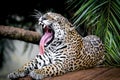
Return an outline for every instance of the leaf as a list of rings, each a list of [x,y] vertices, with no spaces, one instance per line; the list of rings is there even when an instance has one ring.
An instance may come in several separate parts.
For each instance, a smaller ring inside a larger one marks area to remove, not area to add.
[[[120,18],[120,0],[84,0],[78,1],[80,0],[75,0],[75,1],[74,5],[73,3],[71,3],[73,8],[75,5],[75,8],[70,9],[70,10],[75,13],[74,14],[71,20],[72,20],[75,26],[78,27],[82,27],[80,26],[84,27],[84,31],[82,32],[85,32],[85,30],[91,30],[88,32],[96,35],[100,37],[103,41],[104,42],[107,54],[106,55],[106,61],[105,63],[109,64],[107,65],[112,65],[116,66],[120,65],[120,31],[119,33],[120,29],[120,22],[119,24]],[[78,3],[75,2],[80,2]]]
[[[89,7],[89,5],[95,0],[89,0],[87,3],[82,5],[82,7],[78,8],[80,9],[76,11],[74,15],[75,16],[80,14],[85,8]]]

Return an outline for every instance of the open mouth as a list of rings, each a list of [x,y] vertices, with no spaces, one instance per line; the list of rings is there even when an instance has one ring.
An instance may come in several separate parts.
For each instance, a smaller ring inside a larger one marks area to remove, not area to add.
[[[41,38],[39,45],[40,50],[40,54],[42,54],[43,55],[45,51],[44,47],[46,46],[52,41],[53,37],[53,30],[52,30],[50,25],[44,25],[43,28],[43,36]]]

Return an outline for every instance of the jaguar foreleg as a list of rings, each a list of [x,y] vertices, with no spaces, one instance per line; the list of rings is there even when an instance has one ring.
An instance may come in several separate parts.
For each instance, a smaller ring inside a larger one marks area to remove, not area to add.
[[[51,77],[61,75],[65,73],[66,73],[65,68],[63,65],[64,64],[58,63],[54,64],[51,64],[47,66],[45,66],[41,69],[36,69],[29,73],[31,74],[29,74],[33,79],[40,80],[46,77]]]

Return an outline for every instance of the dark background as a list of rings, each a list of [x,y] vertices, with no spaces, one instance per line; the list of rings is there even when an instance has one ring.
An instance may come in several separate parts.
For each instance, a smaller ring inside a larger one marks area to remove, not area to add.
[[[43,13],[45,13],[45,12],[53,10],[55,12],[57,12],[61,14],[65,14],[66,10],[65,12],[65,8],[64,4],[65,0],[28,0],[30,1],[22,0],[1,0],[0,3],[0,25],[6,25],[11,26],[12,23],[12,26],[17,27],[18,27],[19,23],[23,29],[23,24],[29,23],[29,22],[34,24],[36,21],[35,22],[35,17],[34,17],[30,15],[34,15],[35,11],[34,13],[34,10],[37,10]],[[4,40],[0,38],[0,43],[1,41],[0,46],[1,44],[0,49],[0,67],[2,67],[2,63],[4,62],[4,54],[3,56],[4,52],[3,54],[4,50],[4,44],[6,43],[5,40]],[[23,18],[25,19],[19,22],[12,18],[13,14],[14,15],[25,17]],[[31,28],[30,26],[26,25],[29,29],[30,30],[34,30],[34,26]],[[16,26],[13,25],[16,24]]]
[[[27,1],[23,0],[14,0],[16,1],[10,0],[1,0],[0,3],[0,25],[7,25],[6,23],[6,19],[10,20],[11,19],[11,15],[12,15],[16,14],[20,16],[24,16],[25,19],[24,22],[33,21],[34,21],[32,17],[29,15],[33,15],[34,13],[34,11],[35,9],[41,12],[43,12],[50,11],[51,9],[55,11],[56,12],[60,12],[58,13],[64,14],[65,12],[65,8],[64,4],[65,0],[31,0]]]

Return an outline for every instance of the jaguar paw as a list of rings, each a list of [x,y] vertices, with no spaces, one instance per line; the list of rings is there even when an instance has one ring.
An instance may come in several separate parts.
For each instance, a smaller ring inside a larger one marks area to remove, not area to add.
[[[36,80],[40,80],[44,78],[42,74],[38,74],[34,69],[32,72],[30,72],[29,76]]]

